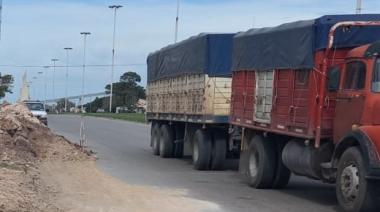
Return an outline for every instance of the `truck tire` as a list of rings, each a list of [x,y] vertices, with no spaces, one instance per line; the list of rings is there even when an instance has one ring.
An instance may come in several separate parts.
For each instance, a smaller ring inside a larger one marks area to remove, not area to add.
[[[249,147],[248,170],[248,181],[250,186],[258,189],[262,189],[271,188],[273,183],[276,169],[276,161],[275,148],[272,142],[266,139],[261,136],[254,136],[251,141]]]
[[[151,144],[154,156],[155,155],[159,155],[160,151],[160,127],[158,123],[153,123],[151,130]]]
[[[193,140],[193,155],[192,153],[193,163],[194,169],[199,170],[208,170],[209,168],[210,163],[211,159],[211,153],[212,143],[210,134],[205,130],[199,129],[195,132],[195,134]]]
[[[357,147],[351,147],[345,151],[339,161],[337,174],[336,185],[336,193],[339,204],[342,210],[346,212],[369,211],[378,211],[379,202],[375,200],[377,195],[375,189],[380,189],[370,184],[374,182],[368,181],[365,177],[367,173],[362,155],[360,151]]]
[[[162,158],[166,158],[173,157],[174,145],[174,134],[172,128],[168,125],[165,124],[161,126],[160,131],[160,142],[159,149],[160,155]]]
[[[227,136],[224,132],[218,131],[214,131],[213,136],[212,147],[211,160],[211,164],[210,166],[211,170],[223,170],[224,168],[224,163],[226,158],[227,152],[227,143],[226,136]]]
[[[277,142],[276,143],[277,150],[276,159],[277,159],[276,163],[276,168],[275,177],[273,183],[272,188],[277,189],[281,189],[285,188],[288,184],[291,176],[291,172],[284,164],[282,160],[282,152],[284,147],[286,143],[284,142],[279,142],[281,141]]]

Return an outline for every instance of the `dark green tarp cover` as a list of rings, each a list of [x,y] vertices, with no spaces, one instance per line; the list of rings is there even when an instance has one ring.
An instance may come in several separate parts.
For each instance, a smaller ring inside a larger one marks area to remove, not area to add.
[[[200,35],[192,37],[176,44],[171,45],[149,55],[147,60],[148,70],[148,82],[169,77],[179,76],[185,74],[207,74],[212,77],[219,76],[231,76],[233,39],[234,34],[200,34]]]
[[[314,66],[314,55],[316,51],[327,48],[328,34],[332,26],[339,22],[346,21],[380,21],[380,14],[366,14],[364,15],[330,15],[321,17],[313,20],[301,21],[284,24],[276,27],[253,29],[246,32],[238,33],[234,39],[233,62],[233,71],[248,70],[294,69],[312,69]],[[380,39],[380,26],[373,26],[371,27],[351,27],[348,31],[342,28],[338,29],[335,35],[334,47],[339,48],[345,48],[358,46],[374,42]]]

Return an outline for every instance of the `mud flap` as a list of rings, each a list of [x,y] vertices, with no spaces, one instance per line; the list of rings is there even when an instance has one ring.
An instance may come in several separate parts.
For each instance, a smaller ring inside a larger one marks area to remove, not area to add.
[[[249,151],[247,150],[241,150],[239,164],[239,172],[242,176],[246,177],[249,175],[247,175],[249,170],[248,169],[249,153]]]

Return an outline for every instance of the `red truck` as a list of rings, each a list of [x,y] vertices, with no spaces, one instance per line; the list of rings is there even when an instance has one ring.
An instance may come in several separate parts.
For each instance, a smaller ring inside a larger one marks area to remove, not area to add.
[[[336,193],[339,204],[344,211],[354,211],[379,210],[380,184],[380,44],[380,15],[337,15],[335,16],[326,16],[310,21],[300,21],[271,28],[255,29],[236,35],[234,39],[232,97],[230,123],[236,129],[242,128],[240,163],[240,171],[247,176],[250,186],[261,189],[285,187],[288,183],[291,173],[316,179],[328,183],[336,183]]]
[[[246,177],[252,187],[260,189],[274,189],[287,187],[291,173],[330,183],[335,183],[337,199],[342,209],[348,212],[374,210],[379,209],[380,185],[380,44],[380,15],[333,15],[318,18],[314,20],[294,22],[270,28],[253,29],[236,35],[231,39],[232,35],[201,35],[157,51],[148,57],[148,101],[147,120],[152,122],[151,143],[154,154],[164,157],[183,157],[185,143],[190,147],[194,166],[197,170],[220,169],[226,158],[240,157],[239,169]]]

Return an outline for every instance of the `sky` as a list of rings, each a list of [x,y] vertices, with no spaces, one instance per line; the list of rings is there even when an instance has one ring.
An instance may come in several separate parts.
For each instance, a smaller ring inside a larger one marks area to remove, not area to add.
[[[68,96],[81,95],[82,84],[83,44],[82,30],[91,33],[87,40],[86,59],[86,65],[110,65],[112,56],[113,11],[107,7],[116,3],[125,6],[118,11],[116,42],[116,62],[114,81],[118,81],[120,75],[127,71],[134,71],[142,76],[142,85],[146,86],[146,59],[149,53],[159,49],[174,42],[176,7],[177,0],[54,0],[3,0],[2,26],[0,46],[0,74],[13,74],[15,81],[12,94],[8,94],[4,100],[12,102],[16,101],[20,94],[21,78],[26,71],[31,85],[30,93],[33,99],[45,100],[44,86],[46,81],[48,99],[64,97],[66,84],[65,78],[66,67],[56,67],[55,78],[55,93],[52,88],[53,80],[53,68],[45,69],[41,66],[52,66],[51,58],[58,58],[57,66],[65,66],[67,61],[64,47],[71,47],[69,65],[77,67],[69,67]],[[348,14],[355,13],[356,0],[207,0],[180,0],[179,41],[194,35],[205,32],[223,33],[245,31],[253,27],[275,26],[287,22],[315,18],[329,14]],[[86,68],[85,77],[85,93],[92,93],[103,92],[105,85],[111,81],[111,68],[107,66],[95,67],[91,66]],[[380,13],[380,0],[363,0],[363,13]]]

